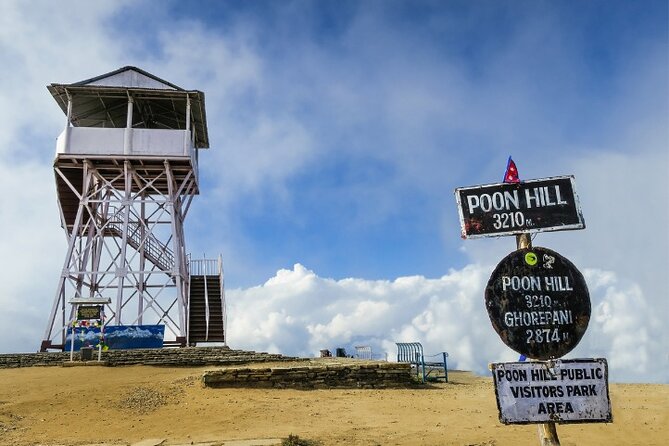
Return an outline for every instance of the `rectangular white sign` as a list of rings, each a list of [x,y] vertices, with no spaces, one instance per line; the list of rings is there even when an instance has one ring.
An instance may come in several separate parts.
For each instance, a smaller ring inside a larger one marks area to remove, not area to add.
[[[612,418],[608,386],[608,366],[605,358],[591,359],[558,360],[527,362],[495,363],[491,364],[499,412],[500,421],[505,424],[519,424],[552,422],[563,423],[596,422],[611,422]]]

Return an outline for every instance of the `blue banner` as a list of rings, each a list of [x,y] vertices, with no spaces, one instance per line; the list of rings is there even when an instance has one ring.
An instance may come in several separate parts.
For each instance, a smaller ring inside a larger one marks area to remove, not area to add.
[[[91,347],[97,349],[99,343],[112,349],[162,348],[163,345],[165,325],[136,325],[134,326],[106,326],[104,330],[104,339],[101,335],[100,328],[91,326],[83,327],[75,327],[74,350],[77,351],[82,347]],[[67,329],[65,350],[70,352],[72,337],[72,326]]]

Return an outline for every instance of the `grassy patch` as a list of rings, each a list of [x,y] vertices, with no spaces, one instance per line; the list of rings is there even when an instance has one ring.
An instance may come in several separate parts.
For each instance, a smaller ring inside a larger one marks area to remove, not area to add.
[[[319,442],[313,440],[301,439],[296,435],[290,434],[288,437],[282,440],[281,446],[319,446]]]

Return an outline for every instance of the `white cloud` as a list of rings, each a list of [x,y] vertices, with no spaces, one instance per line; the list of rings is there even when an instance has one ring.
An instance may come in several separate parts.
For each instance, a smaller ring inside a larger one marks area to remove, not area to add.
[[[43,147],[26,146],[26,136],[47,135],[53,140],[65,123],[64,117],[46,90],[48,83],[67,83],[82,80],[118,68],[122,57],[121,47],[116,43],[119,36],[113,36],[112,29],[105,24],[126,2],[106,3],[72,2],[68,4],[40,1],[29,4],[18,1],[2,2],[0,17],[0,64],[6,68],[3,72],[3,86],[0,92],[0,98],[5,105],[0,110],[0,119],[3,123],[3,130],[0,134],[0,155],[17,155],[10,152],[20,147],[24,155],[41,156],[55,154],[55,146]]]
[[[2,309],[0,329],[0,351],[37,351],[55,293],[58,276],[62,265],[65,249],[65,236],[59,226],[58,210],[55,198],[55,182],[51,169],[39,164],[27,163],[11,166],[0,164],[0,189],[4,191],[0,215],[0,245],[2,254],[0,258],[0,282],[2,286],[0,293],[0,305]]]
[[[281,270],[264,284],[253,288],[229,290],[228,295],[229,344],[234,348],[246,348],[302,356],[317,356],[320,349],[343,347],[353,354],[355,345],[371,345],[374,353],[392,358],[396,355],[395,342],[420,341],[424,346],[426,353],[450,352],[450,367],[486,374],[489,362],[515,360],[517,355],[502,343],[493,329],[485,310],[483,288],[492,270],[490,266],[472,265],[452,271],[438,279],[429,279],[421,276],[401,277],[391,281],[376,281],[350,278],[337,281],[321,277],[297,263],[292,270]],[[587,270],[586,275],[589,283],[593,310],[589,328],[578,347],[567,357],[605,357],[609,360],[611,380],[620,381],[669,381],[665,372],[668,358],[663,357],[663,343],[659,317],[647,303],[637,284],[621,284],[611,271]]]
[[[650,376],[655,380],[667,382],[669,378],[667,367],[668,358],[666,354],[667,336],[662,327],[662,316],[644,294],[638,284],[632,283],[622,284],[607,271],[589,270],[585,272],[589,282],[595,282],[590,291],[594,296],[592,317],[590,325],[591,334],[589,344],[593,349],[601,352],[610,359],[610,367],[614,370],[626,370],[626,380],[643,381]]]

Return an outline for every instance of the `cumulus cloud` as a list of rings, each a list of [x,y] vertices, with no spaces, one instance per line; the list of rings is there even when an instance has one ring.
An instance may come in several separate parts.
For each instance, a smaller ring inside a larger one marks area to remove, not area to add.
[[[7,68],[3,74],[3,86],[0,92],[0,100],[7,105],[0,110],[0,118],[4,124],[0,137],[0,156],[17,156],[16,149],[21,148],[23,158],[29,156],[47,159],[55,152],[55,147],[25,144],[28,138],[45,137],[52,142],[65,124],[64,117],[46,90],[46,85],[53,82],[75,82],[118,68],[123,58],[121,48],[116,42],[118,38],[106,24],[125,2],[114,4],[91,4],[87,2],[72,2],[66,7],[62,4],[41,1],[30,5],[19,2],[3,2],[0,17],[0,63]]]
[[[335,280],[321,277],[301,264],[296,264],[291,270],[282,269],[262,285],[250,288],[230,290],[227,295],[229,330],[229,343],[232,347],[254,349],[299,356],[318,356],[320,349],[344,348],[352,354],[356,345],[370,345],[376,357],[393,359],[396,354],[395,342],[420,341],[428,354],[448,351],[450,367],[487,374],[487,363],[516,360],[518,355],[503,344],[492,327],[485,309],[483,294],[492,267],[488,265],[471,265],[434,279],[419,276],[401,277],[394,280],[369,280],[354,278]],[[638,285],[621,283],[611,271],[587,270],[586,275],[590,288],[593,312],[588,331],[577,348],[566,357],[605,357],[609,361],[612,380],[623,381],[667,381],[666,371],[667,359],[663,354],[659,316],[647,305]]]
[[[2,254],[0,258],[0,282],[2,286],[0,293],[0,334],[0,351],[35,351],[38,346],[37,338],[41,337],[50,303],[55,295],[57,275],[62,265],[62,255],[57,257],[53,253],[63,253],[65,248],[65,237],[59,226],[58,210],[55,198],[55,182],[50,168],[36,163],[26,163],[9,166],[0,164],[0,188],[5,191],[0,208],[0,245]]]
[[[636,382],[648,380],[663,382],[669,382],[669,375],[666,370],[669,365],[669,356],[666,352],[667,338],[662,319],[665,313],[658,312],[653,303],[644,293],[639,284],[618,279],[611,271],[586,270],[585,275],[589,284],[592,302],[592,315],[589,328],[583,343],[576,352],[607,357],[614,377]]]

